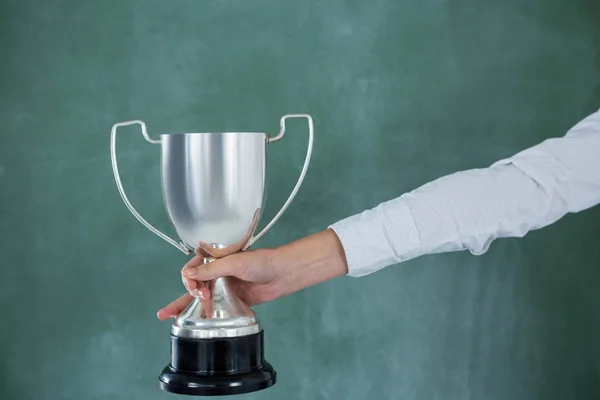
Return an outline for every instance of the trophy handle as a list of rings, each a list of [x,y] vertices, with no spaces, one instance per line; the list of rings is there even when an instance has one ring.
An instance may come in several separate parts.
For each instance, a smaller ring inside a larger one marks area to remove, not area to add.
[[[130,202],[123,188],[121,181],[117,163],[116,150],[116,138],[117,128],[130,125],[139,124],[145,140],[152,144],[160,144],[162,141],[150,138],[147,132],[146,126],[143,121],[133,120],[114,124],[111,131],[110,145],[111,159],[113,172],[117,187],[123,201],[129,210],[138,220],[138,221],[155,234],[172,245],[180,250],[187,255],[190,255],[192,252],[186,245],[181,242],[177,242],[157,229],[145,220],[137,211]]]
[[[276,136],[267,138],[267,143],[272,143],[282,138],[285,133],[285,120],[289,118],[306,118],[308,122],[308,129],[309,137],[306,155],[304,164],[296,184],[288,198],[280,210],[266,226],[243,247],[242,251],[246,250],[250,247],[266,233],[278,220],[288,207],[296,195],[304,179],[310,162],[312,151],[314,136],[314,132],[313,121],[310,115],[306,114],[290,114],[282,117],[280,121],[280,131]]]

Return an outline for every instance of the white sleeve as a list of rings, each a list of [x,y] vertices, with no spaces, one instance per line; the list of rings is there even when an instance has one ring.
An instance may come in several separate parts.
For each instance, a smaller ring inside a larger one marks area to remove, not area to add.
[[[462,171],[434,180],[413,191],[358,214],[342,220],[330,226],[339,237],[346,255],[350,276],[364,276],[385,267],[423,255],[444,252],[467,250],[476,255],[485,253],[495,239],[505,237],[522,237],[530,231],[550,225],[568,213],[579,212],[600,203],[600,111],[591,115],[570,129],[564,137],[549,139],[510,158],[499,161],[487,168]]]

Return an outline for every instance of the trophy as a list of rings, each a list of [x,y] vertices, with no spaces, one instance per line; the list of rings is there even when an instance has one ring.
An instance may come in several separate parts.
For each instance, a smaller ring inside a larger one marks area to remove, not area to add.
[[[129,211],[149,230],[187,255],[193,255],[199,247],[212,248],[219,257],[246,250],[265,234],[279,219],[296,195],[305,177],[311,157],[313,142],[313,121],[309,114],[292,114],[281,117],[279,133],[275,136],[254,132],[192,133],[161,134],[159,139],[150,138],[144,121],[134,120],[114,124],[111,131],[110,146],[112,167],[118,191]],[[202,396],[242,394],[269,388],[276,383],[276,371],[265,359],[263,330],[254,312],[235,295],[226,276],[207,283],[212,293],[208,299],[195,298],[191,303],[176,319],[171,328],[171,359],[159,376],[160,388],[171,393]],[[161,176],[163,200],[169,217],[180,240],[174,240],[151,225],[134,208],[125,194],[120,178],[116,155],[116,128],[138,124],[144,138],[148,143],[161,145]],[[266,199],[266,161],[267,145],[281,139],[285,132],[285,121],[290,118],[305,118],[308,122],[308,146],[304,164],[296,185],[282,207],[262,230],[255,235]],[[205,264],[216,259],[211,256],[204,259]]]

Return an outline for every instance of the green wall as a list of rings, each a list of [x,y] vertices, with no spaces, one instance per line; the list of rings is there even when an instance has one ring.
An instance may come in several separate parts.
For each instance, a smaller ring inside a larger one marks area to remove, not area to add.
[[[179,271],[187,258],[142,227],[122,204],[113,180],[108,150],[110,126],[117,121],[143,119],[153,136],[174,131],[258,130],[276,134],[281,114],[309,112],[315,119],[315,148],[306,182],[288,212],[257,246],[276,246],[322,229],[330,223],[397,196],[442,175],[468,168],[483,167],[552,136],[561,136],[575,123],[600,107],[600,3],[596,0],[381,0],[377,1],[205,0],[160,1],[156,0],[1,0],[0,9],[0,398],[4,400],[55,399],[173,399],[178,397],[159,391],[157,377],[169,358],[169,323],[157,321],[155,311],[182,293]],[[464,253],[428,256],[359,279],[341,278],[255,308],[265,327],[267,356],[280,374],[276,387],[239,399],[430,399],[549,400],[600,399],[600,211],[597,207],[522,238],[499,241],[481,258]],[[133,127],[125,129],[118,143],[124,184],[133,203],[148,220],[172,234],[160,195],[159,154]],[[269,148],[269,195],[265,219],[275,214],[291,189],[302,164],[306,142],[305,123],[294,122],[284,140]]]

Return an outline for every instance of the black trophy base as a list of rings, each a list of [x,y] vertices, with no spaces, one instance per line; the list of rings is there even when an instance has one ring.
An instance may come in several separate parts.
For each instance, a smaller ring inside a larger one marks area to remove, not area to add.
[[[263,331],[256,334],[233,338],[193,339],[171,336],[171,363],[165,367],[159,377],[161,389],[171,393],[198,396],[214,396],[244,394],[261,390],[271,387],[276,383],[276,370],[264,359],[263,338]]]
[[[231,375],[203,375],[186,372],[178,371],[169,366],[164,369],[160,376],[160,388],[168,392],[183,395],[204,396],[236,395],[253,392],[269,388],[275,384],[276,380],[276,373],[270,364],[266,363],[260,370],[241,374]]]

